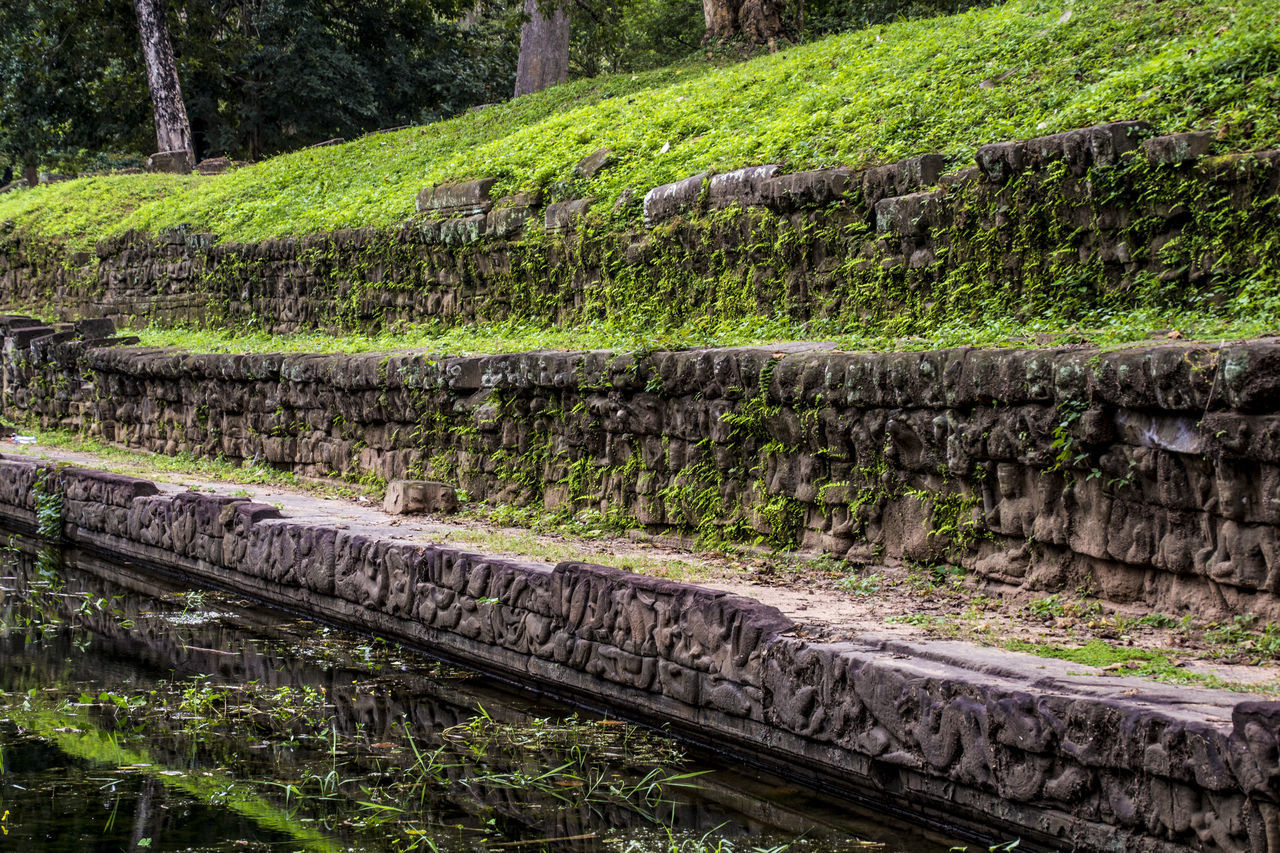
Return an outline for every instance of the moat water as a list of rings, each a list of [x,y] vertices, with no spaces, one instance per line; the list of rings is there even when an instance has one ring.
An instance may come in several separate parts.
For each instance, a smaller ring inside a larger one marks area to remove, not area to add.
[[[713,755],[695,754],[663,734],[532,698],[484,676],[451,667],[405,649],[86,555],[38,548],[6,534],[0,582],[0,851],[410,851],[743,853],[747,851],[948,851],[956,842],[899,824],[768,776],[733,768]]]

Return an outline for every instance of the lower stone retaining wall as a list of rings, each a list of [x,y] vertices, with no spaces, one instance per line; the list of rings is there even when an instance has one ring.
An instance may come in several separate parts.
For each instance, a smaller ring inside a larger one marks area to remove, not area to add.
[[[312,615],[396,638],[521,682],[679,730],[904,813],[958,827],[985,839],[1023,838],[1025,847],[1139,851],[1240,851],[1280,853],[1280,703],[1244,701],[1238,695],[1191,688],[1167,688],[1130,679],[1070,675],[1071,664],[942,643],[929,648],[869,643],[813,644],[791,635],[792,622],[774,609],[741,597],[580,563],[532,564],[291,521],[270,506],[204,493],[163,494],[147,480],[0,458],[0,521],[49,534],[50,494],[62,496],[61,534],[76,547],[149,564]]]
[[[993,583],[1040,590],[1077,589],[1117,603],[1136,602],[1170,613],[1280,615],[1280,343],[1259,341],[1218,346],[1171,344],[1108,352],[1074,348],[1017,351],[970,349],[894,354],[744,349],[627,355],[548,353],[445,359],[426,355],[202,355],[87,344],[73,331],[19,328],[11,318],[3,361],[4,413],[160,453],[256,460],[306,475],[425,477],[456,483],[477,500],[601,511],[619,523],[818,549],[864,563],[900,559],[965,565]]]

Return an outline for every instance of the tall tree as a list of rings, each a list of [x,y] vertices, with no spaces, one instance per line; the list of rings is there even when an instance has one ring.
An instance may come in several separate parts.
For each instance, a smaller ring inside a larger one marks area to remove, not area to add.
[[[777,39],[784,35],[784,0],[703,0],[703,8],[706,27],[704,42],[723,42],[740,37],[753,44],[775,46]]]
[[[568,81],[570,22],[563,5],[555,0],[524,0],[527,19],[522,28],[514,93],[517,97]]]
[[[186,152],[187,170],[195,166],[195,156],[190,126],[178,76],[163,0],[134,0],[148,83],[152,97],[158,152]]]

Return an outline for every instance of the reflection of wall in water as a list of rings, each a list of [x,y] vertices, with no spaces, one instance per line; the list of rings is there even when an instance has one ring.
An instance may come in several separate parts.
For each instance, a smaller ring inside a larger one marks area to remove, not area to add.
[[[75,550],[69,551],[65,595],[48,595],[48,604],[59,608],[69,627],[48,638],[49,654],[24,654],[25,639],[18,631],[0,639],[6,652],[0,670],[20,664],[26,681],[45,686],[100,677],[112,661],[123,661],[131,695],[143,694],[157,683],[207,675],[210,686],[256,683],[268,692],[281,687],[322,689],[330,705],[327,712],[342,736],[371,742],[396,741],[407,731],[425,749],[434,748],[442,731],[469,723],[481,705],[494,723],[476,729],[473,737],[449,738],[440,766],[452,789],[449,799],[469,812],[492,808],[508,822],[533,826],[547,837],[587,835],[604,828],[652,827],[635,807],[599,798],[583,801],[583,786],[565,785],[556,797],[529,789],[480,782],[465,740],[488,745],[483,762],[491,771],[537,777],[570,761],[568,746],[531,747],[503,739],[503,733],[536,732],[553,708],[527,708],[528,702],[464,672],[418,659],[432,675],[362,666],[350,652],[356,640],[337,631],[326,633],[328,666],[303,658],[304,647],[318,642],[313,623],[300,622],[298,632],[276,614],[250,608],[228,614],[225,600],[209,596],[207,611],[174,603],[175,586],[153,575],[128,569]],[[797,834],[813,829],[813,817],[753,799],[750,794],[715,779],[701,778],[697,793],[668,788],[662,801],[644,808],[669,826],[701,831],[715,830],[723,836],[777,832]],[[182,737],[183,719],[168,719],[172,737],[157,732],[148,740],[151,750],[180,766],[189,755],[190,743]],[[617,785],[640,779],[648,769],[600,759],[587,765]],[[219,737],[201,744],[201,751],[220,764],[238,764],[243,743]],[[36,575],[31,544],[25,540],[26,549],[15,554],[17,574],[28,582]],[[108,731],[118,721],[114,710],[90,710]],[[106,607],[78,609],[84,600],[110,602]],[[88,642],[89,654],[77,654],[75,641]],[[10,597],[0,609],[1,614],[16,603]],[[771,822],[752,815],[771,814]]]

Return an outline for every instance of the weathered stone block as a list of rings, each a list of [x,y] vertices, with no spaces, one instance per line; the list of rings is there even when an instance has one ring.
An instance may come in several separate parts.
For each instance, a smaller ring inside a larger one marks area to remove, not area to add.
[[[909,195],[882,199],[875,204],[875,218],[877,231],[891,233],[903,236],[915,236],[924,234],[937,224],[940,210],[940,198],[938,192],[924,192]]]
[[[674,183],[660,186],[651,190],[645,195],[643,203],[644,222],[649,226],[681,214],[692,214],[700,211],[704,200],[704,184],[708,182],[711,176],[711,172],[705,172]]]
[[[149,156],[146,161],[146,171],[185,174],[190,173],[195,166],[190,151],[184,150],[174,150],[158,152]]]
[[[540,190],[519,193],[499,199],[488,213],[486,223],[486,235],[502,238],[517,236],[523,233],[528,222],[534,219],[533,209],[541,203],[542,194]]]
[[[12,328],[6,332],[6,342],[13,348],[27,348],[34,341],[52,334],[54,330],[51,326],[38,325],[34,326]]]
[[[441,217],[469,217],[488,212],[493,205],[489,192],[496,183],[495,178],[484,178],[460,183],[439,185],[422,190],[417,197],[417,208],[419,212],[434,214]]]
[[[487,218],[484,212],[462,218],[447,219],[440,223],[440,239],[446,246],[457,247],[476,242],[486,234]]]
[[[743,168],[730,172],[713,176],[709,181],[708,200],[712,208],[721,208],[736,204],[743,206],[757,206],[766,204],[769,199],[769,181],[779,173],[779,167],[775,165],[763,165]]]
[[[1106,166],[1115,164],[1123,154],[1138,148],[1142,139],[1150,134],[1150,126],[1143,122],[1121,121],[1074,130],[1028,140],[1023,146],[1033,167],[1041,167],[1057,160],[1063,160],[1072,174],[1083,176],[1092,165]]]
[[[579,179],[590,180],[612,165],[615,159],[613,150],[608,148],[601,148],[576,163],[573,172]]]
[[[830,168],[775,176],[765,183],[764,192],[771,207],[784,211],[823,207],[846,199],[854,192],[862,188],[858,180],[861,174],[847,168]]]
[[[1003,183],[1020,173],[1026,168],[1027,161],[1025,144],[1021,142],[1007,141],[983,145],[976,151],[975,159],[981,172],[990,182]]]
[[[558,202],[548,205],[545,214],[545,228],[550,232],[564,232],[573,230],[595,202],[595,198],[582,198]]]
[[[1213,134],[1209,132],[1188,132],[1158,136],[1144,140],[1141,144],[1143,152],[1151,163],[1158,165],[1175,165],[1200,159],[1208,153],[1213,141]]]
[[[225,157],[216,157],[212,158],[206,158],[195,165],[195,170],[204,175],[216,175],[221,174],[227,171],[232,167],[232,163],[230,159]]]

